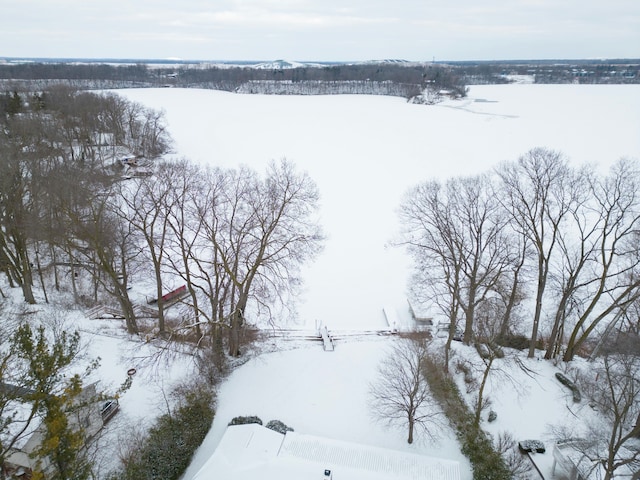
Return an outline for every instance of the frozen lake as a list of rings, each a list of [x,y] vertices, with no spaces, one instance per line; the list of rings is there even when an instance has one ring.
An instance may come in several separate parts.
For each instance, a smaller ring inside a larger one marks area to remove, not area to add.
[[[407,188],[427,179],[479,173],[495,167],[502,161],[514,160],[533,147],[547,147],[561,151],[574,163],[595,163],[605,167],[621,157],[640,158],[640,85],[520,85],[471,86],[468,98],[432,106],[413,105],[400,98],[365,96],[277,96],[243,95],[207,90],[185,89],[159,89],[119,90],[120,95],[165,112],[168,126],[175,143],[175,155],[204,164],[223,166],[249,165],[261,172],[268,161],[287,158],[315,179],[321,194],[321,216],[327,239],[323,253],[304,270],[305,291],[299,300],[296,317],[289,321],[312,327],[320,321],[331,329],[372,328],[385,326],[382,309],[392,307],[400,318],[407,315],[408,258],[401,250],[388,246],[398,229],[396,211]]]

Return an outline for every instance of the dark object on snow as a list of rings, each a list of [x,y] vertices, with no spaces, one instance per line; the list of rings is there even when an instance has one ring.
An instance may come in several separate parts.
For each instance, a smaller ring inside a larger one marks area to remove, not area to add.
[[[496,420],[497,418],[497,413],[494,411],[492,409],[489,413],[488,418],[488,422],[492,422]]]
[[[557,372],[555,375],[558,380],[564,385],[572,391],[573,396],[573,400],[577,403],[581,401],[581,395],[579,390],[577,386],[573,382],[560,372]]]
[[[237,416],[239,417],[234,417],[228,425],[228,426],[237,425],[252,424],[256,424],[263,425],[262,421],[259,417],[255,416]]]
[[[546,449],[543,442],[536,440],[525,440],[518,443],[519,448],[522,453],[528,453],[532,452],[541,453],[545,453]]]

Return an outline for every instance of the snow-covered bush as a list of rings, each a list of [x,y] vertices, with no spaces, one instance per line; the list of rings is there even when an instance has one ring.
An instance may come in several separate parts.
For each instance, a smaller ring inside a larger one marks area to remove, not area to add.
[[[265,426],[270,429],[282,434],[285,434],[290,431],[293,433],[294,429],[288,426],[281,421],[279,420],[270,420]]]
[[[443,100],[443,96],[439,92],[429,88],[423,90],[421,94],[414,96],[409,99],[409,103],[415,104],[430,105],[434,105],[441,102]]]
[[[252,424],[256,424],[263,425],[262,421],[259,417],[255,416],[237,416],[239,417],[234,417],[228,424],[228,426],[237,425]]]

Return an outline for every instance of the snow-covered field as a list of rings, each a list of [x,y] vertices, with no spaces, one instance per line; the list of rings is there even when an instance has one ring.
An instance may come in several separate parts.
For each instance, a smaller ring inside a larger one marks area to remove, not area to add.
[[[289,326],[312,327],[321,322],[332,330],[384,328],[382,308],[392,306],[399,317],[406,317],[409,262],[403,253],[388,245],[397,229],[395,212],[405,190],[422,180],[483,172],[539,146],[560,150],[574,163],[596,163],[604,168],[622,156],[640,158],[640,86],[510,85],[505,86],[471,86],[468,98],[432,106],[411,105],[398,98],[361,96],[301,97],[251,96],[204,90],[128,90],[119,92],[130,99],[164,111],[175,143],[175,154],[205,164],[227,166],[246,164],[261,170],[269,160],[286,157],[316,180],[322,196],[322,221],[328,238],[323,253],[305,271],[305,293],[298,306],[298,316],[289,319]],[[323,352],[319,344],[265,354],[238,368],[220,388],[216,418],[211,431],[184,478],[190,480],[211,455],[232,416],[258,414],[263,420],[280,419],[300,432],[383,447],[430,454],[461,461],[463,480],[471,479],[471,471],[451,433],[444,432],[439,443],[406,445],[404,430],[387,430],[373,422],[368,409],[367,389],[388,342],[383,339],[339,342],[334,353]],[[549,425],[570,422],[576,412],[567,393],[552,376],[556,368],[542,361],[532,361],[529,366],[541,374],[534,379],[513,373],[521,389],[496,380],[489,389],[499,419],[489,427],[491,431],[510,430],[517,439],[536,438],[549,441]]]

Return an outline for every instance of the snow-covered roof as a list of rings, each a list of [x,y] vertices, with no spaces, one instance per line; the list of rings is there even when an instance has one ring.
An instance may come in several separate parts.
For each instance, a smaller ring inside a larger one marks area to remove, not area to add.
[[[252,480],[256,478],[263,480],[297,480],[301,478],[323,478],[325,471],[330,469],[333,479],[366,480],[460,480],[459,462],[420,455],[396,451],[292,432],[283,435],[256,424],[231,426],[227,428],[215,452],[192,480],[203,480],[214,477],[229,480]]]

